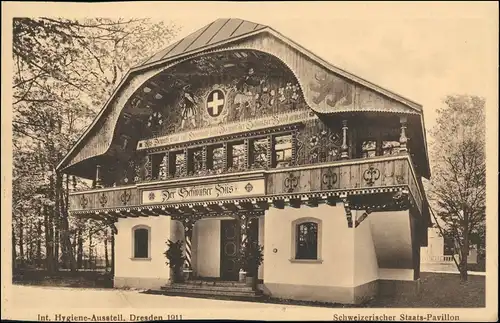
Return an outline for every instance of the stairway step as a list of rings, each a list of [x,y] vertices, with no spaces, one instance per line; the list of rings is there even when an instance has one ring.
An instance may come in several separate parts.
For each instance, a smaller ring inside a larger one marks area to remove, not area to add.
[[[253,292],[252,287],[246,286],[230,286],[208,285],[203,285],[183,284],[175,283],[175,284],[168,286],[164,286],[166,289],[171,288],[184,289],[189,290],[193,289],[198,290],[202,289],[207,290],[216,290],[237,291],[235,292],[244,291],[248,291]]]
[[[215,281],[195,280],[188,280],[188,281],[176,283],[177,284],[201,285],[206,286],[233,286],[244,287],[248,287],[245,282],[229,281]]]
[[[254,291],[249,292],[237,292],[233,291],[213,290],[191,289],[191,290],[172,288],[168,289],[163,290],[169,294],[188,295],[192,294],[203,295],[212,295],[233,297],[249,297],[251,298],[261,296],[256,294]]]

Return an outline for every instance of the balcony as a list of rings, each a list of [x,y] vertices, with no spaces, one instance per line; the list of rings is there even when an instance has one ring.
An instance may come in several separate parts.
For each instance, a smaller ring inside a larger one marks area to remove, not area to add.
[[[299,207],[304,204],[313,205],[317,203],[335,203],[341,201],[351,204],[353,208],[374,211],[413,208],[422,215],[423,193],[409,154],[396,155],[380,156],[360,159],[342,160],[312,165],[271,169],[251,169],[239,172],[199,176],[195,178],[179,178],[146,182],[125,186],[95,189],[70,193],[70,213],[75,214],[97,214],[104,213],[116,216],[141,216],[165,214],[178,214],[182,215],[208,213],[220,214],[224,212],[245,211],[261,211],[272,205],[276,207]]]

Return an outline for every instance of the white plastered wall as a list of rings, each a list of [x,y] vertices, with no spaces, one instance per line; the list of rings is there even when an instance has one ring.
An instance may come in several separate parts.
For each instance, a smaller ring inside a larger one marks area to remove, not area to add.
[[[160,287],[168,282],[170,276],[170,272],[164,254],[166,247],[166,242],[171,236],[171,218],[167,216],[152,217],[120,218],[116,224],[118,232],[115,237],[115,287],[156,288]],[[150,231],[150,248],[149,252],[150,258],[146,259],[133,259],[133,228],[140,225],[149,227]]]

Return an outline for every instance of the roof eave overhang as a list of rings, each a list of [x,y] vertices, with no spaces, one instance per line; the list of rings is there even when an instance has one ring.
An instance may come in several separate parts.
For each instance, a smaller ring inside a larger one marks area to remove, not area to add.
[[[357,76],[339,68],[329,63],[325,60],[268,26],[264,27],[245,34],[218,42],[187,52],[143,65],[131,68],[122,79],[120,83],[115,89],[91,124],[79,138],[76,143],[60,162],[55,170],[59,171],[63,171],[68,167],[65,167],[66,162],[75,151],[82,143],[84,139],[90,132],[101,118],[110,103],[124,85],[130,79],[131,75],[145,71],[149,69],[168,64],[178,60],[184,59],[190,56],[209,51],[221,46],[263,33],[268,33],[282,41],[291,47],[312,59],[323,67],[352,81],[360,84],[383,95],[410,107],[420,114],[422,119],[422,126],[424,133],[424,142],[426,149],[426,157],[427,155],[427,145],[425,137],[425,129],[423,125],[422,106],[419,104]]]

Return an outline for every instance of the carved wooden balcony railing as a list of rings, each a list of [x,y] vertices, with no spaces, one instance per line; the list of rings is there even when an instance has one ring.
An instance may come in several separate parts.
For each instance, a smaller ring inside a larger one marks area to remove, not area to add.
[[[120,186],[122,187],[95,189],[70,193],[69,199],[70,211],[77,210],[85,211],[86,210],[90,212],[96,210],[111,208],[117,208],[131,206],[135,206],[140,204],[139,192],[136,186]]]
[[[265,203],[277,205],[276,201],[294,206],[293,203],[308,204],[312,201],[321,202],[329,201],[333,203],[338,200],[353,204],[353,208],[368,210],[381,210],[395,208],[414,208],[422,215],[423,194],[409,156],[402,154],[331,162],[307,166],[270,169],[249,170],[237,173],[209,175],[198,178],[173,179],[137,184],[121,187],[99,189],[82,192],[74,192],[70,194],[70,210],[74,213],[89,213],[112,209],[117,210],[135,208],[187,208],[198,207],[190,213],[204,212],[204,207],[218,202],[229,203]],[[185,193],[189,190],[197,194]]]

